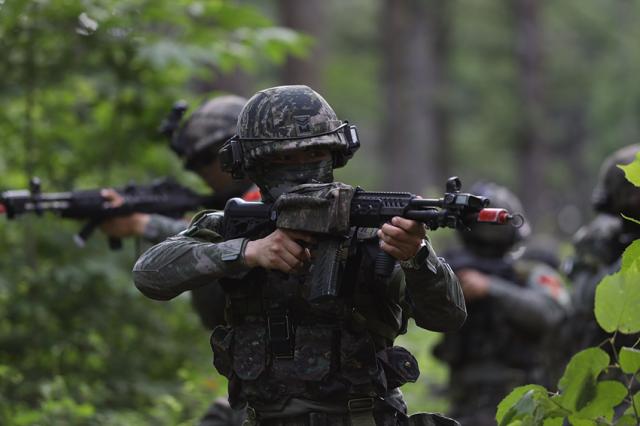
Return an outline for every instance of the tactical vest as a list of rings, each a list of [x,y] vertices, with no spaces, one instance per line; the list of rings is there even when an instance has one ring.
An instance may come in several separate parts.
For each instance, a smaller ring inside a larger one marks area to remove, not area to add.
[[[284,405],[291,397],[314,401],[346,401],[383,395],[409,381],[415,381],[419,374],[416,359],[403,348],[391,346],[396,336],[406,330],[407,319],[401,306],[405,290],[403,275],[398,273],[385,282],[375,281],[373,263],[379,248],[375,230],[353,230],[341,249],[340,287],[339,297],[312,304],[306,300],[305,275],[288,274],[256,268],[241,280],[228,279],[220,280],[227,296],[226,314],[228,326],[215,328],[211,339],[215,368],[229,380],[229,396],[232,406],[237,407],[247,402],[258,411],[263,406]]]
[[[216,285],[210,285],[191,290],[192,297],[191,301],[194,308],[198,313],[203,324],[207,329],[212,330],[219,325],[225,324],[224,307],[224,301],[225,297],[221,288]],[[241,194],[241,198],[245,201],[261,201],[261,195],[258,187],[252,184],[248,189]],[[195,217],[197,218],[210,211],[206,210]]]

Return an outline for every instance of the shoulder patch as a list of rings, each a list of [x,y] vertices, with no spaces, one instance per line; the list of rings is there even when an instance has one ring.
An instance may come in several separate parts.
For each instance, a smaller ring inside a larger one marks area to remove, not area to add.
[[[201,222],[203,218],[209,214],[214,213],[217,211],[215,210],[203,210],[194,215],[191,221],[190,226],[194,226]]]
[[[218,225],[223,215],[223,211],[210,210],[206,210],[200,212],[194,216],[189,227],[184,231],[180,233],[180,235],[202,239],[214,242],[221,240],[222,237],[218,234]]]
[[[537,277],[536,283],[540,285],[547,288],[550,292],[553,297],[557,299],[560,297],[563,290],[563,286],[561,281],[557,276],[548,274],[542,274]]]

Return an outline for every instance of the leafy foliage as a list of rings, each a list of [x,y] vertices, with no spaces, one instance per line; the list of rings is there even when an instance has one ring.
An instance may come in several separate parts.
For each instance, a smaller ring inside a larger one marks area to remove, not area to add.
[[[637,373],[640,369],[640,350],[632,348],[623,347],[620,352],[619,356],[620,358],[619,360],[622,371],[627,374],[633,374]]]
[[[640,292],[636,292],[638,280],[640,273],[626,272],[621,271],[605,277],[601,282],[596,290],[596,297],[595,312],[597,321],[604,330],[611,333],[617,331],[627,334],[640,332],[640,313],[637,308],[640,304]]]
[[[635,161],[627,165],[619,165],[618,167],[623,170],[628,181],[632,182],[636,186],[640,186],[640,157],[639,155]]]
[[[620,270],[615,274],[604,277],[595,290],[595,316],[600,327],[609,333],[614,333],[609,340],[615,357],[613,364],[609,355],[599,347],[588,348],[573,356],[558,384],[558,392],[552,393],[540,386],[530,385],[517,388],[500,403],[496,416],[500,426],[529,425],[563,425],[565,420],[575,426],[608,425],[640,425],[640,397],[638,393],[632,394],[640,366],[640,351],[635,347],[640,340],[632,347],[622,347],[616,350],[616,334],[634,334],[640,332],[640,290],[637,285],[640,280],[640,240],[635,240],[623,253]],[[627,177],[640,167],[640,157],[627,168]],[[614,408],[627,407],[623,414],[616,418]]]
[[[18,0],[0,3],[0,46],[2,53],[0,88],[4,110],[0,118],[0,188],[23,188],[33,174],[41,177],[45,191],[87,187],[114,186],[168,174],[188,179],[155,130],[175,99],[186,98],[192,101],[209,95],[190,91],[196,81],[211,80],[212,69],[232,71],[239,67],[249,69],[263,62],[281,61],[289,53],[304,53],[307,40],[291,30],[277,27],[256,8],[227,1],[111,0]],[[80,225],[45,216],[0,221],[0,405],[0,425],[62,424],[69,425],[157,424],[162,425],[193,424],[215,396],[224,395],[227,383],[212,372],[206,331],[202,329],[185,297],[166,305],[143,298],[131,284],[130,270],[137,254],[132,244],[120,253],[109,252],[103,239],[95,237],[83,251],[71,244],[71,237]]]

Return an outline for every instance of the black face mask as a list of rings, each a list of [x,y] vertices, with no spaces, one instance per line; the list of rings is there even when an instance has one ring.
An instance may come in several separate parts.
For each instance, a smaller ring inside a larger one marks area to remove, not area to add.
[[[272,168],[263,168],[256,173],[251,174],[251,179],[260,187],[263,198],[268,201],[272,201],[276,199],[284,193],[289,191],[294,187],[302,184],[313,183],[328,183],[333,182],[333,163],[331,159],[321,160],[321,161],[292,165],[278,165]]]

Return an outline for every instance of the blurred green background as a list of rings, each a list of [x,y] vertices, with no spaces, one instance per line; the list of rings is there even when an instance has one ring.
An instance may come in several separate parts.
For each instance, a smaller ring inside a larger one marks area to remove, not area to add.
[[[364,145],[350,165],[338,173],[338,179],[370,189],[403,190],[434,196],[442,192],[447,175],[459,175],[468,186],[476,179],[494,180],[512,188],[523,200],[534,230],[564,243],[590,216],[590,195],[601,159],[615,148],[638,141],[640,104],[640,1],[566,0],[562,2],[527,0],[284,0],[246,1],[128,0],[0,0],[0,190],[27,187],[30,176],[40,176],[44,191],[113,186],[169,175],[196,189],[206,189],[196,177],[185,172],[156,129],[176,99],[187,99],[193,108],[215,93],[229,92],[247,96],[264,87],[290,83],[306,83],[324,95],[340,117],[358,125]],[[70,241],[80,224],[48,216],[0,220],[0,425],[48,425],[193,424],[214,396],[226,394],[225,383],[212,369],[207,336],[184,296],[165,304],[145,299],[131,284],[130,269],[137,256],[133,240],[121,252],[111,252],[99,235],[81,250]],[[421,381],[404,389],[412,411],[446,409],[446,398],[441,391],[447,372],[430,357],[429,348],[439,336],[413,328],[400,341],[416,352],[422,364]],[[440,250],[450,242],[450,233],[435,236]]]

